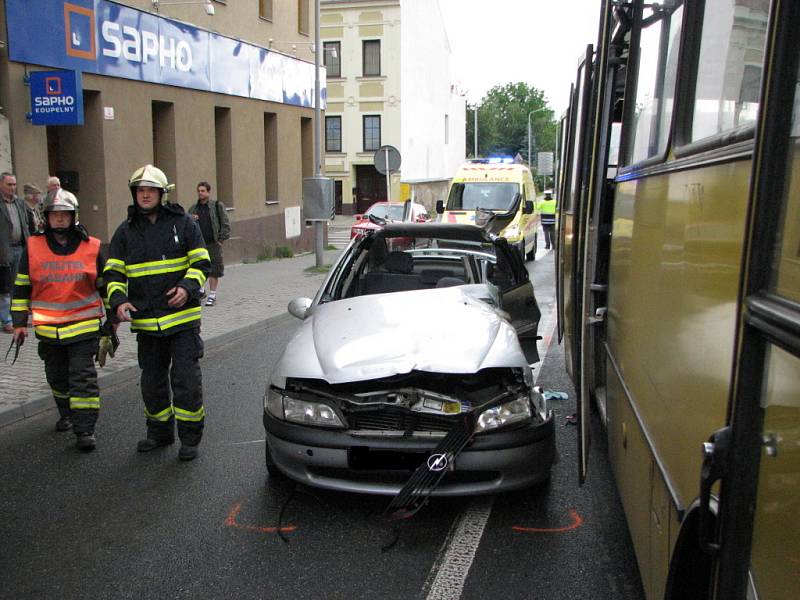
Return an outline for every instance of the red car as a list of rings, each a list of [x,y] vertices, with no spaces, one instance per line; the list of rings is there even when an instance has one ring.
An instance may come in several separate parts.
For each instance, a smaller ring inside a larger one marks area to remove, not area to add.
[[[370,206],[368,210],[363,214],[355,214],[356,223],[351,228],[351,239],[370,230],[382,229],[382,225],[374,223],[368,218],[371,215],[378,218],[383,219],[387,222],[398,221],[402,221],[405,207],[405,203],[376,202]],[[425,207],[417,203],[411,203],[411,221],[416,222],[428,222],[430,218]]]

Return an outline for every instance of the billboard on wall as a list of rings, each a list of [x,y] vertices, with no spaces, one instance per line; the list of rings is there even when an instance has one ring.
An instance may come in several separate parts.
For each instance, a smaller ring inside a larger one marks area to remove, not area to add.
[[[306,107],[314,107],[314,65],[270,50],[106,0],[6,0],[9,59],[14,61],[186,88],[265,100]],[[324,83],[324,72],[320,78]]]

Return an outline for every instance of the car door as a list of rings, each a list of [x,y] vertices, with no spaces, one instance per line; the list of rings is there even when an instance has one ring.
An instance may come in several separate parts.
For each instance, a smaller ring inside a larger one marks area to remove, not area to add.
[[[533,286],[520,254],[510,247],[504,239],[500,238],[495,244],[495,252],[497,259],[493,275],[490,279],[500,290],[502,302],[502,308],[510,315],[512,324],[517,332],[522,348],[528,362],[532,364],[539,361],[537,346],[538,334],[538,325],[541,317],[541,313],[535,298]]]

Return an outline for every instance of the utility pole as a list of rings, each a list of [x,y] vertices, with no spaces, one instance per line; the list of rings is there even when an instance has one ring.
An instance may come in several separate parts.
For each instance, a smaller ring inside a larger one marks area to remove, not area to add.
[[[321,160],[321,96],[320,73],[320,59],[322,52],[320,41],[320,0],[315,0],[315,39],[314,44],[315,54],[315,87],[314,134],[313,138],[314,152],[314,177],[322,177]],[[316,267],[323,267],[323,250],[324,228],[325,222],[318,220],[314,222]]]
[[[474,158],[478,158],[478,105],[476,104],[474,108]]]

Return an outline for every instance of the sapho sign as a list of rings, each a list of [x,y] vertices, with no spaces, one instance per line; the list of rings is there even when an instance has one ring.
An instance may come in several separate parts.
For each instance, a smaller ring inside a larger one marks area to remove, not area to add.
[[[72,71],[35,71],[30,73],[31,113],[31,120],[33,125],[82,125],[84,121],[83,112],[82,86],[80,73]]]

